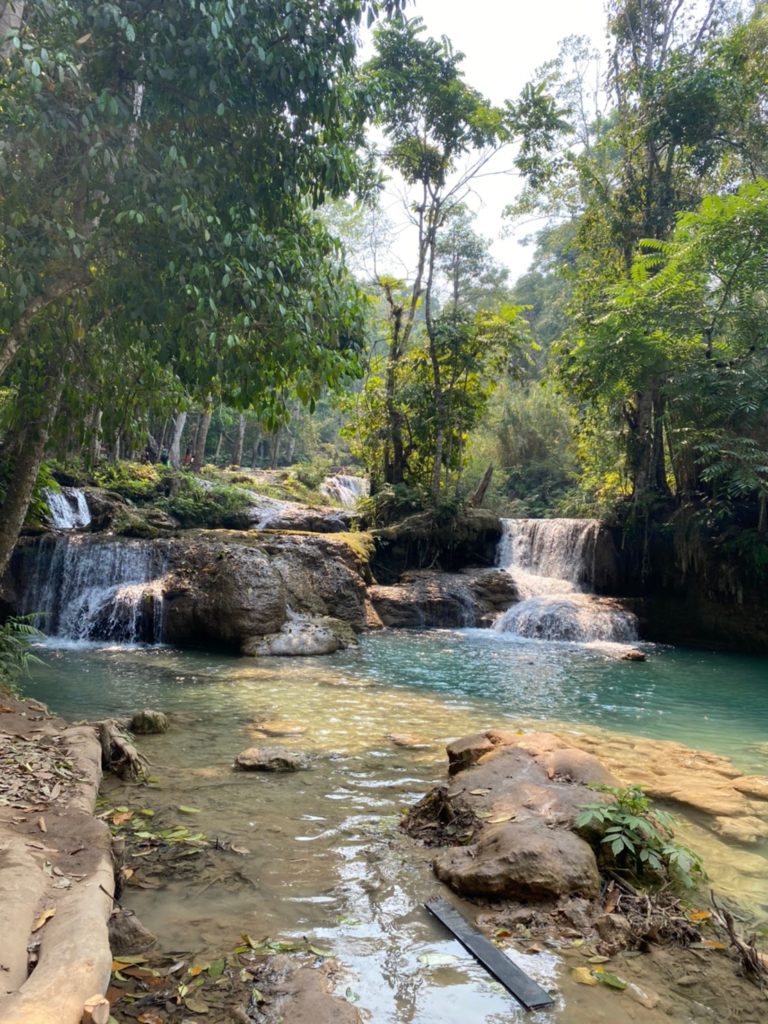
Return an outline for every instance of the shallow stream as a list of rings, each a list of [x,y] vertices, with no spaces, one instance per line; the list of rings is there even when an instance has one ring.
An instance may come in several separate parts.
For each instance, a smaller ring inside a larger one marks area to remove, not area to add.
[[[729,756],[744,771],[768,773],[768,664],[767,660],[651,647],[646,663],[622,662],[607,648],[522,640],[499,634],[470,630],[370,635],[356,649],[325,658],[256,660],[155,648],[44,647],[26,691],[71,719],[116,716],[149,706],[174,715],[171,732],[141,741],[158,784],[130,794],[132,805],[154,809],[157,821],[185,823],[250,851],[241,857],[224,857],[218,874],[172,881],[159,890],[129,890],[129,904],[168,949],[206,953],[234,947],[244,931],[254,938],[307,936],[335,953],[347,972],[343,985],[375,1024],[493,1024],[518,1019],[514,1003],[465,957],[441,966],[424,965],[419,956],[461,952],[421,910],[422,901],[439,892],[425,854],[408,849],[395,828],[400,810],[413,804],[445,771],[444,744],[453,737],[495,725],[570,724],[570,728],[599,728],[676,741]],[[314,753],[312,770],[283,775],[233,773],[233,755],[256,742],[250,732],[260,721],[300,722],[304,734],[265,741]],[[712,849],[715,881],[763,916],[768,915],[768,864],[766,844],[748,851],[718,841]],[[517,959],[544,985],[555,980],[556,960],[547,953]],[[424,750],[397,746],[389,736],[406,733],[423,740]],[[177,807],[191,805],[200,813],[185,816]],[[693,823],[690,836],[706,839]]]

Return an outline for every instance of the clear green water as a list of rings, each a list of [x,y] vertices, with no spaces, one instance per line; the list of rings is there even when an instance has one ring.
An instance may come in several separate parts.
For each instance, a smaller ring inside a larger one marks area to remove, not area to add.
[[[152,706],[175,715],[170,733],[141,741],[160,783],[150,789],[111,788],[110,801],[154,808],[158,825],[180,819],[178,804],[197,806],[194,827],[249,849],[235,864],[227,858],[193,883],[172,879],[159,890],[130,890],[129,903],[168,948],[205,952],[233,947],[244,930],[256,937],[309,935],[333,949],[347,972],[340,988],[355,991],[372,1024],[462,1024],[469,1020],[483,1024],[523,1019],[509,999],[495,990],[482,971],[461,957],[454,966],[426,969],[417,958],[424,952],[460,953],[421,910],[421,902],[439,892],[425,854],[404,847],[394,827],[397,815],[444,774],[444,745],[450,738],[493,725],[538,720],[577,723],[681,742],[729,756],[744,770],[768,771],[768,660],[650,647],[647,663],[624,663],[605,650],[503,637],[477,631],[424,633],[386,633],[365,637],[358,649],[319,659],[249,659],[158,649],[44,647],[26,691],[68,717],[96,719]],[[230,770],[234,754],[253,743],[253,725],[275,719],[298,721],[306,728],[304,735],[270,741],[314,753],[313,770],[284,776],[247,775]],[[765,849],[744,850],[720,843],[728,866],[717,882],[764,913],[768,911],[768,862]],[[526,968],[548,985],[558,972],[552,956],[527,957]],[[427,749],[413,750],[394,745],[389,735],[399,731],[423,737]],[[566,999],[559,1004],[559,1020],[581,1024],[591,1019]]]
[[[327,658],[262,660],[257,663],[266,675],[280,678],[312,676],[325,671],[408,693],[426,693],[449,708],[463,708],[486,714],[488,723],[525,718],[583,723],[660,739],[671,739],[731,757],[741,767],[758,769],[766,761],[754,748],[768,742],[768,659],[644,645],[649,659],[642,663],[622,661],[598,647],[522,641],[479,630],[389,633],[365,637],[359,647]],[[166,648],[44,648],[45,664],[34,670],[28,691],[67,716],[113,715],[150,705],[165,710],[193,710],[206,706],[211,685],[227,678],[239,667],[257,664],[250,660],[172,651]]]

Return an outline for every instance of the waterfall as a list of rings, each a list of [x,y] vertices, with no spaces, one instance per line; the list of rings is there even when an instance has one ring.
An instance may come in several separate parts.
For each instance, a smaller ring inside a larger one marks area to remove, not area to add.
[[[496,631],[545,640],[628,642],[637,639],[637,619],[614,599],[597,597],[593,592],[595,554],[601,527],[597,520],[555,519],[502,519],[503,530],[497,553],[497,564],[513,577],[520,599],[495,624]]]
[[[336,474],[325,478],[320,487],[320,491],[333,500],[337,501],[345,508],[354,508],[360,498],[369,495],[369,481],[363,477],[341,474]]]
[[[62,487],[59,492],[49,488],[44,490],[44,496],[50,512],[51,525],[58,530],[66,530],[83,529],[91,523],[91,517],[85,494],[82,489],[73,487]]]
[[[22,614],[36,614],[38,627],[50,636],[78,640],[100,640],[153,643],[162,641],[162,587],[166,564],[166,553],[162,546],[154,542],[74,535],[44,538],[24,544],[17,553],[14,573],[20,594],[19,605]]]

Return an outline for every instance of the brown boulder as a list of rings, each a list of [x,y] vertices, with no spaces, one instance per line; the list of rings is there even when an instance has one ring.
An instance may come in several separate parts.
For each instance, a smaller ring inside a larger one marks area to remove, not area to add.
[[[600,880],[595,856],[588,843],[569,831],[548,828],[543,822],[531,820],[522,822],[509,822],[485,829],[479,841],[473,846],[450,848],[439,853],[432,862],[436,875],[460,895],[531,900],[556,897],[577,892],[589,898],[599,894]]]
[[[495,750],[495,746],[485,733],[479,733],[467,737],[463,737],[452,742],[446,748],[449,762],[448,771],[450,775],[454,775],[469,768],[477,762],[483,754],[489,753]]]

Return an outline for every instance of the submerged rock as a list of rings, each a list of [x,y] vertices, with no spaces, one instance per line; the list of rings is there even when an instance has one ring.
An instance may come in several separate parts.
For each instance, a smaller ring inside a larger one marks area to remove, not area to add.
[[[169,723],[168,718],[163,712],[146,709],[134,714],[130,720],[128,728],[133,733],[139,735],[144,735],[161,734],[167,732],[169,728]]]
[[[297,722],[278,720],[266,721],[255,724],[254,730],[271,737],[303,735],[307,730],[306,726]]]
[[[310,768],[310,760],[308,755],[298,751],[294,751],[281,747],[252,747],[242,751],[236,756],[234,763],[234,769],[244,771],[279,772],[293,772]]]

